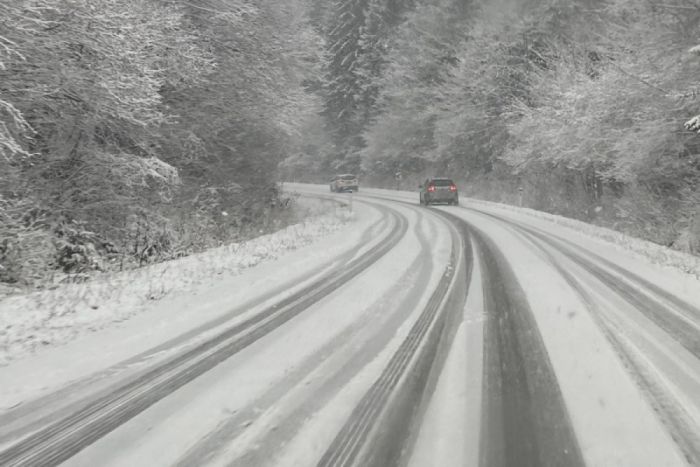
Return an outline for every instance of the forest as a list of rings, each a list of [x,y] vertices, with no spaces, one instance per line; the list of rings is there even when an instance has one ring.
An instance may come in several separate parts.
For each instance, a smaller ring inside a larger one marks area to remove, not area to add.
[[[95,271],[134,267],[187,254],[251,235],[288,217],[279,183],[289,180],[325,183],[334,172],[358,172],[364,185],[412,189],[426,176],[439,175],[455,178],[465,196],[515,204],[591,222],[688,252],[700,254],[700,86],[700,2],[687,0],[363,0],[0,0],[0,283],[40,287],[57,275],[77,280]]]
[[[128,268],[185,255],[251,235],[284,216],[278,187],[277,166],[302,139],[303,127],[320,115],[320,98],[306,91],[305,83],[321,73],[321,40],[307,20],[307,10],[294,1],[162,0],[1,0],[0,5],[0,255],[0,283],[38,286],[57,280],[81,280],[93,272]]]

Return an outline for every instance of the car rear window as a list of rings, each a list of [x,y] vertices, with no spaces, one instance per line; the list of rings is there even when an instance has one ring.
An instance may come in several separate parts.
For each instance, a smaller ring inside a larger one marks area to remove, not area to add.
[[[340,178],[343,180],[353,180],[357,177],[354,175],[342,175]]]
[[[435,186],[450,186],[454,184],[452,181],[453,180],[445,179],[441,179],[439,180],[432,180],[431,184]]]

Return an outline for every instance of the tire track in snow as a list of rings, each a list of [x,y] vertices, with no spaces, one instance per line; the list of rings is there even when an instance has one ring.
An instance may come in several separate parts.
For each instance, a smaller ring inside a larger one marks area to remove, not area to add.
[[[478,248],[484,288],[483,293],[486,320],[484,326],[484,364],[480,456],[480,465],[491,467],[556,465],[579,466],[585,465],[557,380],[533,314],[528,305],[528,301],[506,259],[487,235],[466,221],[450,214],[445,214],[457,222],[467,225]]]
[[[398,304],[385,306],[378,303],[375,310],[365,315],[312,356],[290,374],[245,409],[237,413],[191,448],[175,465],[185,467],[213,459],[227,444],[235,442],[261,415],[299,385],[304,384],[304,401],[285,414],[262,438],[256,438],[253,447],[227,464],[231,466],[274,465],[274,457],[269,456],[271,448],[282,446],[300,429],[305,420],[323,408],[328,401],[361,371],[364,367],[386,344],[386,336],[391,334],[410,316],[411,304],[416,302],[424,292],[419,287],[430,279],[433,267],[427,238],[420,223],[416,223],[416,235],[421,246],[419,253],[393,287],[379,301],[394,301],[409,289],[405,296]],[[330,363],[332,369],[328,375],[322,374],[314,376],[315,381],[309,383],[305,378],[320,367]],[[353,353],[348,356],[336,355],[345,351]],[[370,338],[362,338],[365,332]]]
[[[459,237],[453,243],[450,262],[424,310],[399,348],[394,354],[380,376],[365,394],[318,463],[319,467],[355,465],[370,466],[386,466],[398,464],[407,451],[405,442],[412,438],[411,427],[420,416],[421,402],[430,386],[431,367],[435,364],[446,323],[451,321],[450,316],[462,310],[455,303],[463,303],[467,269],[464,252],[464,239]]]
[[[584,461],[552,368],[531,311],[527,309],[526,300],[505,259],[494,244],[492,249],[482,254],[480,264],[491,265],[492,278],[485,277],[485,295],[489,295],[487,307],[489,334],[485,341],[485,374],[481,465],[583,465]],[[671,294],[633,272],[627,270],[591,251],[539,229],[530,229],[540,240],[562,252],[585,271],[610,287],[613,292],[641,312],[695,356],[700,340],[697,330],[700,314],[698,308]],[[697,462],[698,442],[695,426],[679,405],[672,402],[673,396],[666,384],[626,337],[611,327],[603,330],[633,376],[647,393],[655,409],[684,453],[689,463]],[[523,227],[516,223],[474,208],[474,212],[489,216],[502,223]],[[553,428],[564,428],[563,443],[552,442],[562,432],[546,435]],[[505,276],[512,276],[500,286],[493,286]],[[555,393],[554,404],[550,404],[548,393]],[[491,243],[484,234],[482,242]],[[548,385],[539,379],[543,374]],[[567,281],[576,292],[576,287]]]
[[[51,393],[3,412],[0,416],[0,444],[8,443],[26,433],[39,429],[57,418],[65,417],[86,407],[85,393],[90,390],[89,397],[93,399],[108,395],[114,389],[108,386],[101,388],[108,380],[132,369],[142,366],[147,367],[130,377],[149,371],[149,361],[157,359],[159,355],[181,351],[193,346],[190,341],[225,324],[245,312],[260,306],[265,302],[304,282],[309,282],[315,277],[347,263],[357,255],[364,246],[370,244],[372,237],[390,227],[391,217],[387,215],[369,225],[357,246],[330,260],[316,267],[300,278],[282,284],[264,295],[244,303],[221,316],[135,356],[99,372],[65,386]],[[101,386],[96,390],[95,385]]]
[[[633,272],[623,268],[592,252],[583,249],[573,243],[548,234],[532,227],[479,210],[475,211],[507,224],[522,232],[525,232],[552,246],[601,281],[641,312],[650,320],[679,342],[683,347],[700,360],[700,309],[672,295]],[[589,255],[626,279],[624,280],[584,256]],[[649,292],[643,294],[640,289]]]
[[[466,220],[442,210],[431,210],[454,223],[464,240],[472,238],[477,247],[478,257],[474,259],[481,265],[486,323],[484,323],[484,362],[480,457],[480,465],[489,467],[558,465],[581,466],[585,463],[551,364],[533,314],[514,274],[500,250],[485,234]],[[395,459],[385,458],[386,463],[377,465],[401,465]],[[352,465],[351,462],[318,465]]]
[[[578,295],[638,385],[684,455],[689,465],[697,465],[700,461],[700,437],[697,433],[697,426],[689,415],[678,402],[662,377],[644,357],[623,330],[600,310],[594,299],[579,279],[562,265],[545,246],[552,248],[599,280],[637,309],[641,302],[645,308],[639,311],[643,312],[651,306],[639,293],[626,287],[614,286],[619,280],[609,274],[595,275],[599,270],[592,263],[546,235],[517,223],[513,223],[497,218],[507,223],[531,244],[545,255],[549,262],[558,272]],[[594,254],[595,257],[622,274],[644,286],[648,281]],[[674,297],[673,305],[683,307],[693,313],[693,307]],[[669,294],[654,285],[651,291],[655,293],[660,290],[662,299],[668,298]],[[630,300],[631,294],[636,294],[635,298]]]
[[[457,226],[464,243],[472,237],[476,244],[482,272],[485,311],[484,362],[480,465],[491,467],[556,465],[579,466],[585,465],[557,380],[531,310],[514,274],[502,254],[486,235],[465,220],[444,211],[432,210]],[[424,380],[420,392],[412,391],[413,397],[391,396],[401,374],[390,365],[357,407],[318,465],[323,467],[352,465],[377,466],[403,465],[411,451],[409,443],[417,432],[409,427],[418,421],[431,395],[427,383],[429,374],[434,381],[441,368],[439,364],[432,366],[425,357],[423,366],[400,370],[408,374],[402,377]],[[434,337],[433,353],[440,342]],[[387,423],[393,417],[401,423]],[[463,288],[468,287],[468,280],[464,279]],[[393,383],[386,380],[395,378]]]
[[[168,395],[296,316],[311,305],[334,291],[369,267],[397,244],[406,232],[408,221],[396,212],[392,212],[395,222],[394,229],[377,245],[350,263],[346,268],[318,281],[242,323],[231,328],[190,350],[156,367],[105,396],[94,400],[80,411],[66,416],[10,446],[0,453],[0,465],[16,466],[56,465],[66,460]]]

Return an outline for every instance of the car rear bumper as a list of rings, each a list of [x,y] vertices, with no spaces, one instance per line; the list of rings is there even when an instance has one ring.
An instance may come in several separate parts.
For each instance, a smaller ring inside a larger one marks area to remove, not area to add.
[[[438,194],[429,194],[426,196],[426,200],[431,203],[439,203],[443,202],[448,203],[458,201],[459,198],[457,193],[448,193],[444,194],[440,193]]]

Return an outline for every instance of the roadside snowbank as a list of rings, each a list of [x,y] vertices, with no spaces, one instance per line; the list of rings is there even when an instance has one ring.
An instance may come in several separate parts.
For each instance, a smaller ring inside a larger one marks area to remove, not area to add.
[[[700,279],[700,257],[685,253],[645,240],[633,237],[614,230],[577,220],[536,210],[469,198],[467,203],[475,208],[481,205],[488,208],[525,215],[544,220],[573,229],[578,233],[597,238],[622,247],[627,250],[643,256],[656,265],[672,267],[693,275]]]
[[[346,208],[330,201],[310,201],[309,211],[311,215],[303,222],[246,242],[230,244],[186,257],[133,270],[103,275],[85,283],[63,285],[54,289],[0,298],[0,366],[43,347],[69,342],[79,336],[104,328],[113,323],[123,321],[141,312],[151,302],[161,299],[174,292],[185,292],[217,276],[231,276],[265,261],[272,260],[289,251],[299,248],[340,229],[352,219],[352,213]]]

